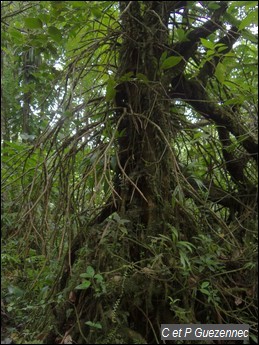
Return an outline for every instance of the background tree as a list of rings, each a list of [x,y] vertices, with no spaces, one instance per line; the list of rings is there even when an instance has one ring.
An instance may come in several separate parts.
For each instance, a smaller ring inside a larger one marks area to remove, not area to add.
[[[9,77],[8,70],[22,68],[21,80],[14,80],[15,89],[9,103],[21,109],[22,121],[19,128],[10,126],[3,157],[4,224],[3,228],[6,247],[4,273],[13,265],[14,246],[21,249],[15,264],[25,262],[26,284],[30,283],[31,292],[15,279],[5,281],[6,297],[13,303],[29,305],[36,316],[39,312],[39,300],[42,317],[24,319],[23,312],[19,316],[29,329],[41,329],[45,342],[110,343],[159,343],[160,323],[249,323],[252,337],[257,333],[255,272],[257,209],[257,37],[254,33],[257,23],[256,2],[136,1],[104,2],[66,1],[34,1],[30,5],[3,1],[4,52],[20,51],[15,67],[3,61],[2,98],[7,99]],[[10,291],[10,286],[19,286],[24,301]],[[60,333],[64,339],[55,339]]]

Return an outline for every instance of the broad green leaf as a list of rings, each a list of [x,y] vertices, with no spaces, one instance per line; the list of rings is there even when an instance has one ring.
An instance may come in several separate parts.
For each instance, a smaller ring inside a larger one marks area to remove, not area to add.
[[[79,275],[81,276],[79,277],[84,278],[90,278],[93,277],[88,275],[90,274],[86,273],[83,273]]]
[[[25,18],[24,20],[25,26],[29,29],[41,29],[43,25],[41,20],[38,18]]]
[[[247,27],[252,24],[257,24],[258,20],[258,11],[253,11],[247,15],[247,17],[242,20],[239,26],[239,30],[241,30],[245,28],[246,27]]]
[[[62,40],[62,35],[60,31],[60,30],[53,26],[51,26],[48,28],[48,32],[51,37],[56,43],[60,43]]]
[[[93,267],[92,266],[88,266],[86,272],[89,276],[89,277],[93,277],[95,275],[95,271]]]
[[[41,13],[40,15],[39,13],[39,18],[42,22],[47,23],[49,22],[51,17],[49,17],[51,16],[45,13]]]
[[[161,69],[165,70],[173,67],[180,63],[180,62],[182,59],[182,57],[178,56],[172,56],[170,57],[165,59],[162,64],[161,67]]]
[[[161,56],[160,59],[160,64],[161,66],[166,59],[168,54],[167,51],[164,51]]]
[[[206,60],[211,60],[210,56],[212,56],[216,53],[214,52],[216,51],[208,49],[206,55],[206,56],[208,59]]]
[[[199,39],[201,40],[202,45],[206,48],[213,50],[214,50],[215,46],[216,45],[212,42],[203,38]]]
[[[9,33],[11,35],[12,39],[16,45],[20,44],[18,45],[24,44],[25,37],[24,36],[19,30],[12,28],[10,28]]]
[[[253,43],[258,44],[258,35],[255,35],[251,33],[251,32],[247,30],[243,30],[242,33],[243,38],[244,38],[252,42]]]
[[[204,289],[210,285],[210,282],[206,281],[202,283],[201,288]]]
[[[81,284],[80,283],[77,287],[76,285],[76,289],[83,290],[84,290],[90,287],[91,283],[91,282],[87,280],[85,281]]]
[[[186,32],[183,30],[185,29],[179,28],[176,30],[176,36],[178,37],[178,41],[181,42],[185,40],[186,38]]]
[[[208,290],[204,289],[200,289],[200,293],[201,292],[206,295],[210,296],[210,292]]]
[[[222,83],[223,83],[225,79],[226,67],[224,64],[220,63],[218,63],[218,64],[215,71],[215,75],[219,82]]]
[[[102,282],[103,282],[103,276],[101,274],[97,274],[94,276],[94,280],[95,278],[99,283]]]

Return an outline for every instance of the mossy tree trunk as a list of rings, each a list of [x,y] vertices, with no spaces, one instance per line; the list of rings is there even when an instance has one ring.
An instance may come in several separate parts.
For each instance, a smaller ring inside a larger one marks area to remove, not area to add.
[[[119,123],[118,128],[121,135],[118,141],[118,149],[117,190],[119,197],[118,211],[121,217],[125,217],[135,223],[135,227],[141,225],[146,235],[154,234],[168,219],[168,213],[170,202],[170,191],[172,187],[171,174],[172,165],[170,147],[170,138],[172,138],[172,121],[170,115],[170,103],[167,93],[169,86],[168,80],[164,78],[159,64],[162,53],[166,50],[169,35],[166,25],[164,16],[165,4],[158,2],[145,2],[141,5],[137,2],[121,2],[121,18],[124,35],[120,51],[120,58],[117,78],[116,97],[117,116]],[[123,81],[126,75],[127,80]]]

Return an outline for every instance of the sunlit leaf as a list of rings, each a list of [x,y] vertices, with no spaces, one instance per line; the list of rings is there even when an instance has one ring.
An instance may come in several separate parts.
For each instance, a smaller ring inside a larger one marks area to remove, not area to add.
[[[215,44],[212,42],[203,38],[199,39],[201,40],[202,45],[206,48],[213,50],[215,48]]]
[[[81,284],[80,283],[77,287],[76,285],[76,289],[80,290],[84,290],[89,288],[91,284],[91,282],[87,280],[85,281]]]
[[[258,11],[253,11],[247,15],[247,17],[242,20],[239,26],[239,30],[241,30],[245,28],[246,27],[247,27],[252,24],[257,24],[258,20]]]
[[[170,57],[165,59],[162,64],[161,67],[162,70],[165,70],[173,67],[180,63],[180,62],[182,59],[182,57],[178,56],[172,56]]]
[[[72,1],[71,4],[73,7],[80,8],[85,6],[85,2],[83,1]]]

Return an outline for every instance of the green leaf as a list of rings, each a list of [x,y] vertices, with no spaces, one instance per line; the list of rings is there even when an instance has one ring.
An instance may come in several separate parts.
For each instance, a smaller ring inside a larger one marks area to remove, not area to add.
[[[91,284],[91,282],[87,280],[85,281],[81,284],[77,286],[76,285],[76,289],[83,290],[85,290],[89,288]]]
[[[181,42],[183,42],[186,38],[186,33],[184,29],[180,28],[179,27],[176,31],[176,36],[178,37],[178,41]]]
[[[244,100],[244,97],[240,95],[237,97],[228,99],[228,100],[224,102],[224,106],[232,105],[243,104]]]
[[[210,292],[208,290],[204,289],[200,289],[200,293],[201,292],[206,295],[210,296]]]
[[[184,201],[184,194],[181,186],[179,185],[177,185],[172,195],[172,206],[174,207],[176,201],[178,201],[180,205],[183,205]]]
[[[200,189],[204,189],[205,188],[204,184],[202,180],[196,177],[193,177],[193,179],[196,183],[197,185]]]
[[[146,84],[148,84],[149,80],[148,80],[147,76],[141,73],[137,73],[136,75],[137,79],[141,81]]]
[[[218,3],[210,1],[208,5],[208,8],[212,10],[215,10],[220,8],[220,5]]]
[[[186,265],[189,266],[190,266],[189,260],[185,253],[181,251],[180,252],[180,261],[184,269],[185,267],[186,269]]]
[[[179,241],[177,244],[178,249],[180,247],[184,247],[190,251],[191,253],[192,251],[192,249],[196,247],[191,243],[186,241]]]
[[[180,62],[182,59],[182,57],[178,56],[170,56],[170,57],[165,59],[162,64],[161,67],[161,69],[165,70],[173,67],[180,63]]]
[[[242,33],[243,38],[244,38],[252,42],[253,43],[258,44],[258,36],[253,34],[247,30],[243,30]]]
[[[240,29],[238,30],[241,30],[245,28],[246,27],[250,26],[252,24],[257,24],[258,20],[258,11],[253,11],[247,15],[247,17],[242,20],[238,28]]]
[[[258,343],[258,340],[257,336],[251,333],[250,332],[249,336],[253,341],[254,343]]]
[[[23,34],[21,32],[14,28],[10,28],[9,33],[11,35],[12,39],[13,40],[15,44],[19,44],[20,45],[24,44],[24,40],[25,38]]]
[[[103,282],[103,276],[101,274],[97,274],[94,276],[94,280],[95,278],[99,283],[102,282]]]
[[[250,8],[254,6],[257,6],[258,2],[256,1],[235,1],[233,2],[232,2],[230,7],[228,8],[232,9],[232,8],[245,6],[245,8]]]
[[[92,9],[91,7],[91,11],[94,17],[98,19],[99,18],[102,16],[102,13],[100,9],[96,8],[93,7]]]
[[[50,17],[51,19],[50,15],[49,15],[45,13],[41,13],[40,15],[39,13],[39,18],[42,22],[47,23],[51,20]]]
[[[41,20],[38,18],[25,18],[24,20],[25,26],[29,29],[41,29],[43,25]]]
[[[48,28],[48,32],[50,36],[55,42],[59,44],[62,40],[62,35],[60,31],[60,30],[53,26],[51,26]]]
[[[91,278],[91,275],[90,277],[88,273],[83,273],[79,275],[81,276],[79,277],[84,278]]]
[[[222,83],[224,82],[225,78],[226,70],[226,66],[224,64],[220,63],[218,63],[218,64],[215,71],[215,75],[219,82]]]
[[[167,51],[164,51],[161,56],[160,59],[160,64],[161,66],[166,59],[168,54]]]
[[[71,1],[71,4],[73,7],[80,8],[85,6],[85,2],[83,1]]]
[[[203,289],[207,288],[210,284],[210,282],[206,281],[204,281],[201,286],[202,290]]]
[[[117,83],[116,83],[114,79],[109,79],[107,84],[106,91],[106,100],[107,102],[112,101],[113,101],[116,94],[116,92],[115,88]]]
[[[130,81],[132,78],[130,77],[132,77],[134,73],[131,71],[125,74],[121,77],[120,78],[119,80],[122,82]]]
[[[95,273],[95,271],[93,267],[92,266],[88,266],[86,272],[89,276],[90,277],[94,277]]]
[[[209,49],[214,50],[215,46],[213,42],[210,41],[203,38],[199,39],[201,40],[201,42],[204,47]]]
[[[215,47],[218,53],[219,51],[219,53],[227,49],[229,48],[224,44],[218,43],[220,44],[216,44]]]
[[[98,329],[102,329],[102,326],[99,322],[95,323],[91,321],[87,321],[86,323],[85,321],[85,324],[91,327]]]

